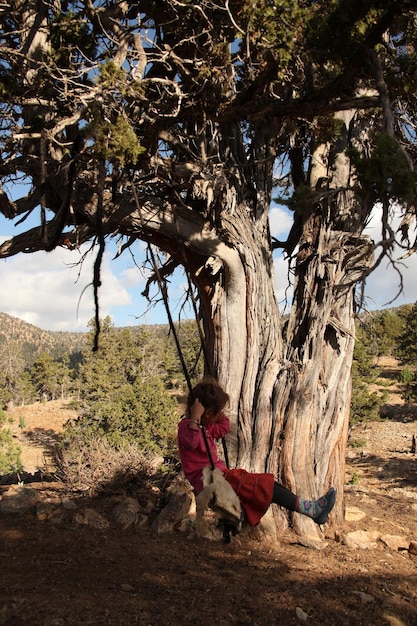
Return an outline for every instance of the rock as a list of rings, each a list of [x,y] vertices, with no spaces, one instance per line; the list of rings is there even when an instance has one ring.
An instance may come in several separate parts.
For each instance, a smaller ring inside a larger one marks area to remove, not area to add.
[[[328,545],[328,543],[314,537],[303,536],[298,539],[298,544],[308,548],[317,550],[321,550],[325,549]]]
[[[64,509],[69,510],[76,510],[77,508],[77,506],[75,502],[70,498],[66,496],[62,498],[62,505]]]
[[[198,537],[212,541],[220,542],[223,538],[223,535],[219,527],[216,519],[214,515],[210,510],[204,516],[203,520],[201,520],[196,528],[196,533]]]
[[[401,549],[407,550],[409,546],[409,542],[404,536],[384,534],[380,536],[380,541],[392,550],[397,551]]]
[[[355,450],[349,449],[346,452],[346,459],[352,460],[357,458],[358,457],[358,453]]]
[[[11,485],[0,501],[0,512],[5,513],[14,513],[28,510],[35,507],[39,501],[39,495],[37,491],[33,489],[16,485]]]
[[[136,524],[138,519],[138,515],[140,508],[139,502],[134,498],[130,497],[126,497],[118,504],[114,508],[112,512],[113,517],[117,523],[121,524],[124,530],[133,524]]]
[[[74,520],[77,524],[90,526],[97,529],[109,528],[109,521],[105,518],[99,513],[93,509],[88,508],[81,512],[74,515]]]
[[[384,621],[385,622],[390,626],[406,626],[406,625],[402,620],[395,616],[390,614],[384,613],[383,617]]]
[[[65,516],[62,507],[56,507],[51,503],[40,503],[37,507],[36,514],[38,520],[43,522],[46,521],[53,524],[61,524],[65,522]]]
[[[400,497],[402,499],[413,500],[417,500],[417,492],[398,487],[394,487],[391,489],[391,493],[396,495]],[[417,505],[417,502],[413,502],[411,506],[415,510],[417,510],[415,505]]]
[[[149,498],[145,500],[141,500],[140,507],[141,511],[146,514],[151,514],[155,507],[155,504],[153,500]]]
[[[303,621],[307,621],[308,617],[307,613],[303,611],[303,609],[299,607],[296,607],[296,615],[299,620]]]
[[[361,510],[357,507],[354,506],[350,507],[346,507],[345,514],[345,520],[348,521],[358,521],[366,517],[366,514]]]
[[[36,509],[36,516],[39,521],[44,521],[52,517],[56,510],[56,507],[50,502],[38,502]]]
[[[355,484],[356,485],[350,484],[348,484],[344,486],[344,492],[347,493],[362,493],[366,494],[369,493],[369,489],[364,486],[365,485]]]
[[[138,513],[136,524],[140,527],[145,527],[148,523],[148,516],[145,514]]]
[[[149,461],[149,462],[152,473],[156,473],[160,467],[164,464],[164,457],[162,456],[157,456],[153,458]]]
[[[367,531],[359,530],[357,531],[350,532],[343,536],[341,542],[348,547],[352,549],[377,549],[377,541],[379,538],[379,532],[375,531]]]
[[[173,494],[165,507],[159,514],[154,521],[152,528],[153,532],[161,533],[172,532],[177,526],[181,524],[182,520],[187,517],[192,506],[194,495],[187,493],[181,494]]]
[[[410,542],[408,550],[410,554],[415,555],[417,555],[417,542],[411,541],[413,542]]]
[[[375,598],[371,595],[361,591],[352,591],[351,594],[356,595],[360,598],[361,602],[365,604],[375,602]]]

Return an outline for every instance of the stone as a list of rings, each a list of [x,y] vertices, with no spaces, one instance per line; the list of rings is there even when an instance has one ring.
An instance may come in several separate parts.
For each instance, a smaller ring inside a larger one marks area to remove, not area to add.
[[[70,498],[66,496],[65,495],[62,499],[62,505],[64,509],[69,510],[76,510],[77,508],[77,506],[75,502]]]
[[[355,450],[349,449],[346,452],[346,459],[352,460],[357,458],[358,457],[358,453]]]
[[[164,463],[164,457],[162,456],[157,456],[149,460],[150,469],[154,475],[156,473]]]
[[[328,545],[328,542],[318,539],[315,537],[303,536],[298,539],[298,544],[308,548],[317,550],[321,550],[325,549]]]
[[[115,506],[112,512],[112,515],[116,522],[122,525],[123,529],[126,529],[130,526],[137,523],[138,515],[140,508],[139,502],[134,498],[130,497],[125,497],[120,503]]]
[[[384,613],[383,617],[384,621],[384,623],[388,624],[388,626],[407,626],[402,620],[395,616],[390,614]]]
[[[299,620],[303,621],[307,621],[308,617],[307,613],[300,607],[296,607],[296,615]]]
[[[39,495],[36,490],[18,485],[11,485],[5,494],[4,493],[0,502],[0,512],[5,513],[14,513],[22,511],[26,511],[32,508],[35,508],[39,500]]]
[[[139,513],[137,517],[137,521],[136,522],[137,526],[141,527],[141,528],[145,527],[148,523],[148,517],[146,514],[140,513]]]
[[[177,526],[181,524],[182,520],[187,517],[192,506],[194,495],[187,493],[181,494],[173,494],[170,498],[167,505],[164,507],[154,521],[152,527],[153,532],[164,533],[171,532],[176,529]]]
[[[348,521],[358,521],[366,517],[366,514],[361,510],[357,507],[353,506],[349,507],[346,507],[345,514],[345,520]]]
[[[39,521],[45,521],[53,516],[53,515],[56,510],[56,508],[53,503],[49,502],[38,502],[36,509],[36,516]]]
[[[377,549],[377,541],[379,538],[380,533],[375,531],[367,531],[359,530],[350,532],[343,536],[342,541],[343,544],[352,549]]]
[[[75,523],[82,525],[86,525],[98,529],[108,528],[110,524],[108,520],[103,516],[99,513],[93,509],[88,508],[81,512],[75,514],[74,519]]]
[[[380,541],[386,545],[386,546],[392,550],[397,551],[402,549],[407,550],[409,547],[409,542],[404,536],[396,535],[385,534],[380,536]]]
[[[369,493],[369,489],[364,486],[365,485],[355,484],[348,484],[344,486],[344,492],[347,493],[361,493],[365,494]]]
[[[374,602],[375,602],[375,597],[367,593],[360,591],[352,591],[351,593],[359,597],[362,603],[367,604]]]

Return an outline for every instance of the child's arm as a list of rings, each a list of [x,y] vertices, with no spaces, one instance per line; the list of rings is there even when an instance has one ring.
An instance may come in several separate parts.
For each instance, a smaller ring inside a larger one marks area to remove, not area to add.
[[[195,430],[199,430],[201,422],[201,418],[205,410],[204,406],[200,402],[198,398],[196,398],[190,408],[190,421],[188,425],[190,429]]]
[[[214,439],[218,439],[222,438],[229,433],[231,428],[229,418],[222,412],[217,420],[214,424],[210,426],[210,432]]]

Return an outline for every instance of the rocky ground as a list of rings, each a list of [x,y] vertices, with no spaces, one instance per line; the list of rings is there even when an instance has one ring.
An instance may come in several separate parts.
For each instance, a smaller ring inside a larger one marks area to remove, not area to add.
[[[98,625],[163,625],[202,624],[264,626],[306,623],[314,625],[417,625],[417,456],[410,452],[412,434],[417,431],[417,409],[403,407],[393,382],[386,410],[387,419],[353,428],[348,451],[345,495],[346,515],[342,527],[324,526],[324,546],[320,551],[300,545],[290,530],[272,543],[255,534],[240,534],[228,544],[198,539],[191,523],[171,532],[157,532],[156,505],[161,502],[161,483],[149,481],[134,493],[137,508],[119,494],[92,497],[68,491],[63,483],[45,481],[1,486],[0,517],[0,624],[42,626],[91,624]],[[57,440],[64,421],[71,413],[60,404],[50,403],[12,410],[15,434],[23,445],[25,469],[32,472],[51,463],[50,453]],[[128,506],[120,513],[120,504]]]

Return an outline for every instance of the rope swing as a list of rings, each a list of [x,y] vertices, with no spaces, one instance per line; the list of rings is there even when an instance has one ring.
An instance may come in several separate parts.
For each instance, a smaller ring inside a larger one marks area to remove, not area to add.
[[[174,324],[169,304],[168,294],[166,280],[161,274],[151,245],[148,244],[149,257],[151,261],[167,315],[170,331],[173,335],[177,351],[180,361],[184,376],[186,380],[190,396],[193,397],[193,390],[190,376],[183,354],[177,331]],[[199,333],[205,364],[205,368],[208,369],[208,358],[204,343],[200,322],[199,322],[196,302],[193,294],[191,280],[184,265],[184,270],[186,274],[195,317]],[[210,463],[211,469],[215,468],[204,427],[202,430],[203,436]],[[221,439],[225,463],[229,469],[229,460],[226,442],[224,437]]]

